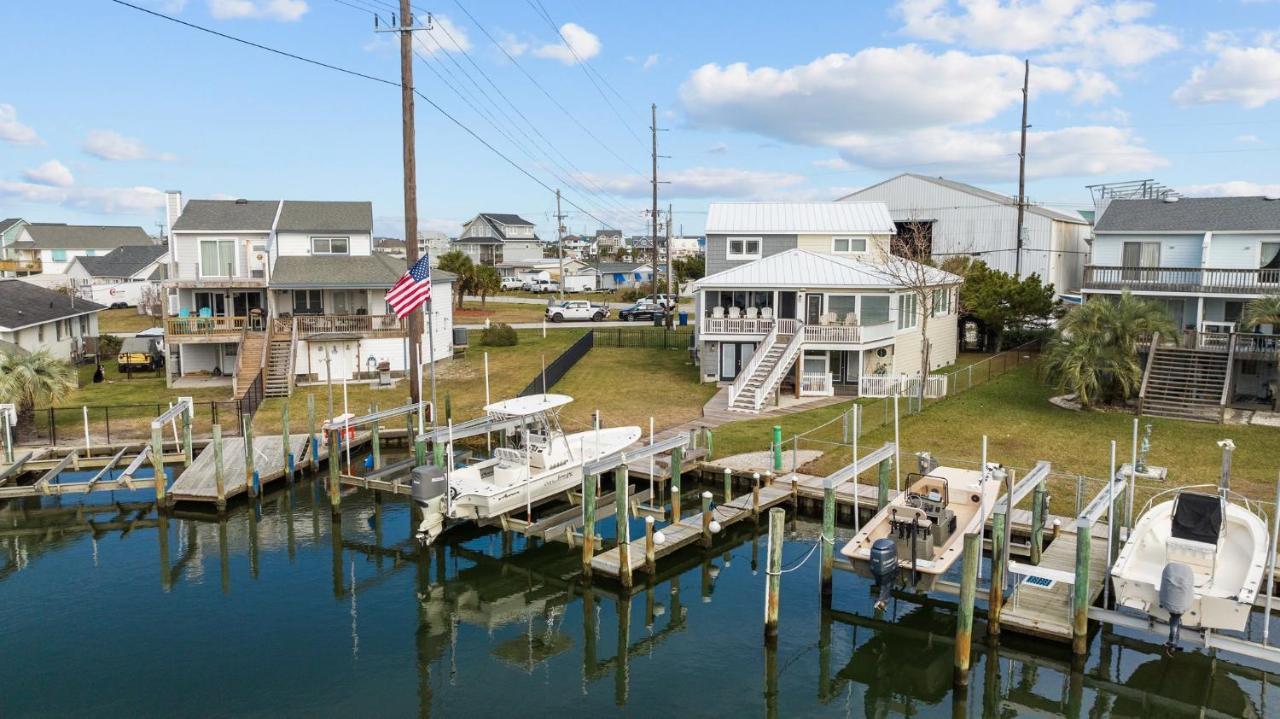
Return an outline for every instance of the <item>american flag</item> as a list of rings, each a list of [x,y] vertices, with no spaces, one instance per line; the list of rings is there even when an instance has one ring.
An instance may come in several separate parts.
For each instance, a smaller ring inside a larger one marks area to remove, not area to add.
[[[424,255],[406,272],[388,292],[385,296],[385,300],[394,310],[397,317],[402,319],[407,316],[420,306],[431,299],[431,282],[428,256]]]

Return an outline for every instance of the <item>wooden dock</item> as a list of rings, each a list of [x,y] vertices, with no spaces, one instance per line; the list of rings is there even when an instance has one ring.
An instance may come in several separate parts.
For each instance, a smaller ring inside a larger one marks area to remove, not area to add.
[[[216,479],[215,452],[213,445],[205,447],[189,466],[180,474],[169,489],[168,496],[172,502],[193,502],[224,503],[229,499],[248,490],[246,483],[245,445],[243,437],[227,437],[222,440],[222,458],[223,494],[219,496]],[[287,469],[284,465],[282,436],[267,435],[253,438],[254,468],[262,485],[283,477]],[[290,435],[290,448],[295,458],[295,467],[305,467],[310,460],[307,434]],[[328,454],[321,449],[320,456],[324,458]]]
[[[1067,642],[1072,640],[1072,625],[1071,608],[1073,584],[1063,581],[1055,581],[1048,587],[1019,578],[1010,598],[1006,600],[1000,613],[1001,625],[1011,630],[1043,638]],[[1074,524],[1064,523],[1061,534],[1042,552],[1039,568],[1070,575],[1074,573],[1076,557],[1076,536]],[[1108,565],[1107,542],[1107,524],[1095,524],[1091,536],[1089,579],[1089,604],[1093,604],[1103,589]]]

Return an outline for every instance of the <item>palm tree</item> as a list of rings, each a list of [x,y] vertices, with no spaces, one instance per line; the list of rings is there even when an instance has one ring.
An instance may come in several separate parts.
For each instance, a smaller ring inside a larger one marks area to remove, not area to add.
[[[488,295],[499,292],[501,288],[501,276],[494,267],[483,265],[474,268],[473,279],[474,290],[480,295],[483,310],[486,305]]]
[[[1241,320],[1242,324],[1248,328],[1256,330],[1263,325],[1271,325],[1273,334],[1280,333],[1280,294],[1274,294],[1250,300],[1244,309]],[[1280,392],[1277,392],[1273,383],[1272,390],[1273,409],[1280,412]],[[1277,368],[1278,379],[1280,379],[1280,359],[1278,359]]]
[[[0,353],[0,399],[7,403],[14,403],[20,413],[29,413],[39,400],[52,404],[63,400],[78,388],[78,375],[73,365],[52,356],[47,349],[24,355],[17,352]]]
[[[1050,343],[1045,359],[1047,372],[1062,391],[1075,394],[1082,406],[1089,407],[1101,402],[1117,402],[1130,398],[1140,388],[1142,369],[1137,356],[1137,342],[1141,337],[1155,333],[1171,335],[1176,329],[1165,307],[1158,303],[1135,298],[1127,292],[1116,300],[1094,299],[1074,308],[1060,321],[1057,335]]]
[[[452,289],[456,296],[458,310],[462,308],[465,296],[469,292],[473,291],[476,266],[467,254],[459,250],[453,250],[439,256],[438,269],[451,273],[456,276]]]

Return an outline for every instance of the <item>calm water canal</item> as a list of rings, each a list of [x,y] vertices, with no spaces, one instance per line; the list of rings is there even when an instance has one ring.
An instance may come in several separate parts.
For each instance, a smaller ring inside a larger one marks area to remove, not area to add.
[[[275,487],[255,510],[240,504],[224,518],[184,513],[158,519],[141,496],[94,497],[91,504],[37,500],[0,508],[0,716],[442,716],[446,717],[697,716],[1280,716],[1280,688],[1257,667],[1190,652],[1167,658],[1149,637],[1112,631],[1096,633],[1084,672],[1070,672],[1070,655],[1058,647],[1009,635],[994,652],[980,638],[969,693],[958,698],[951,688],[953,613],[945,599],[925,605],[899,600],[877,619],[867,582],[838,572],[833,612],[820,610],[816,556],[785,576],[777,653],[766,653],[761,640],[764,542],[748,525],[724,536],[710,553],[694,548],[677,557],[653,586],[623,600],[607,583],[586,589],[578,580],[578,554],[557,543],[533,545],[495,531],[448,535],[440,546],[420,551],[410,537],[409,505],[359,492],[347,495],[336,523],[315,483]],[[801,520],[784,548],[784,566],[794,566],[812,548],[817,528]]]

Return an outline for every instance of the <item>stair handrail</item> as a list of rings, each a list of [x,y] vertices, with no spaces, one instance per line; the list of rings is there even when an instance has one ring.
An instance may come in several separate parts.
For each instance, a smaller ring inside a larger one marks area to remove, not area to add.
[[[777,339],[781,322],[775,321],[765,339],[760,343],[746,365],[730,385],[728,403],[732,405],[764,358]]]
[[[795,333],[784,349],[782,354],[758,389],[753,399],[753,408],[758,411],[763,405],[764,397],[768,395],[776,383],[780,381],[781,375],[790,365],[790,361],[798,355],[800,349],[804,343],[804,322],[797,320]]]
[[[1153,333],[1149,346],[1149,350],[1147,359],[1143,374],[1139,393],[1138,410],[1138,415],[1141,416],[1144,408],[1145,396],[1155,357],[1160,339],[1160,334],[1158,331]]]
[[[233,391],[232,395],[235,399],[241,397],[238,389],[240,358],[243,351],[248,325],[247,321],[241,325],[237,347],[236,366],[236,371],[232,373],[233,387]]]
[[[297,323],[298,319],[296,316],[291,319],[291,325],[289,355],[287,363],[287,396],[291,396],[295,386],[295,374],[296,350],[298,332]]]
[[[1233,365],[1235,349],[1235,333],[1234,330],[1228,334],[1228,355],[1226,364],[1225,377],[1220,402],[1220,423],[1225,423],[1225,414],[1228,402],[1230,398],[1230,390],[1232,385],[1233,371]]]

